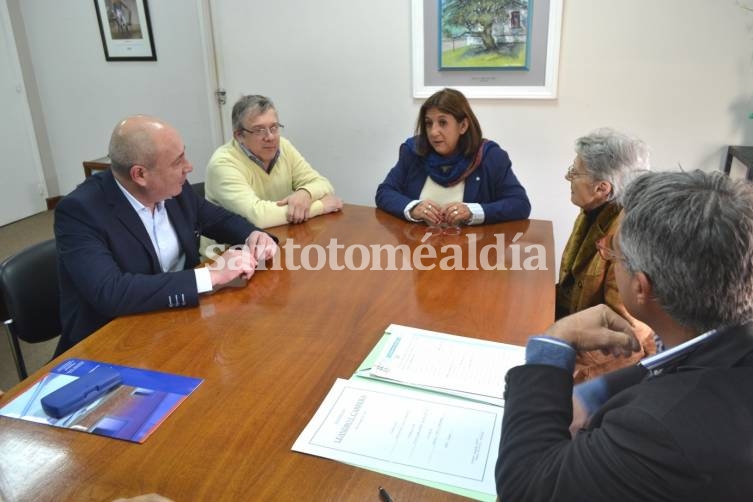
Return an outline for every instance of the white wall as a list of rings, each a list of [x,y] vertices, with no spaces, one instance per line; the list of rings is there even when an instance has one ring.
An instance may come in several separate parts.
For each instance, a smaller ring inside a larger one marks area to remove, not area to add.
[[[473,100],[486,136],[499,142],[511,154],[516,172],[530,193],[534,218],[553,220],[558,257],[578,211],[569,202],[569,188],[562,175],[572,160],[574,138],[606,124],[640,136],[652,147],[655,168],[718,169],[727,144],[753,144],[753,121],[746,118],[753,109],[753,13],[741,9],[734,0],[579,0],[565,3],[557,101]],[[347,202],[372,205],[375,188],[396,160],[399,143],[412,132],[421,100],[411,99],[410,0],[250,2],[246,0],[216,0],[215,5],[225,80],[242,84],[228,96],[230,107],[240,92],[267,93],[277,102],[287,134],[314,166],[330,177]],[[48,0],[22,0],[21,5],[47,132],[63,194],[82,179],[80,161],[104,154],[110,130],[119,117],[134,112],[150,112],[170,120],[182,131],[197,172],[193,179],[203,179],[204,165],[214,147],[204,81],[199,18],[195,4],[176,0],[150,1],[158,62],[105,63],[92,2],[66,2],[65,9],[50,10]]]
[[[746,118],[753,109],[753,30],[753,12],[744,11],[732,0],[637,0],[623,1],[581,0],[565,2],[557,100],[472,100],[486,137],[496,140],[511,154],[515,171],[528,190],[533,206],[532,218],[554,220],[557,257],[561,253],[578,209],[569,202],[569,184],[562,178],[574,155],[573,140],[597,127],[611,126],[642,137],[652,147],[655,169],[719,169],[726,144],[753,143],[753,121]],[[216,22],[222,35],[221,44],[230,106],[240,92],[268,94],[276,101],[286,133],[314,166],[331,178],[339,193],[349,202],[373,205],[374,189],[397,159],[398,144],[412,132],[421,100],[411,99],[410,52],[410,1],[390,0],[381,2],[322,0],[289,0],[283,4],[224,0],[216,2]]]
[[[209,98],[206,87],[201,32],[197,3],[180,0],[162,0],[149,2],[150,13],[157,54],[157,62],[109,62],[105,60],[94,3],[90,1],[65,2],[64,6],[51,9],[49,0],[17,0],[26,33],[31,62],[41,105],[41,118],[38,113],[34,119],[45,124],[51,153],[50,158],[59,180],[60,194],[68,193],[83,180],[82,161],[96,158],[106,154],[111,130],[119,119],[132,113],[148,113],[164,118],[176,126],[183,136],[189,157],[196,165],[191,180],[203,180],[206,161],[217,144],[212,135]]]
[[[218,50],[222,55],[222,85],[228,89],[228,110],[242,94],[265,94],[273,99],[285,128],[284,133],[315,168],[331,179],[339,195],[348,202],[373,206],[376,187],[396,160],[400,143],[412,132],[416,118],[410,80],[410,1],[404,0],[342,2],[337,0],[269,2],[249,2],[242,0],[217,0],[214,4],[215,33],[219,33]]]

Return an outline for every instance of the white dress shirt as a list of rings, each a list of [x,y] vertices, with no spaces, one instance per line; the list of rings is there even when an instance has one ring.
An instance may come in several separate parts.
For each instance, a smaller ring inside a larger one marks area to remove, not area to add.
[[[174,272],[183,270],[185,265],[185,254],[181,249],[177,234],[168,216],[163,200],[156,204],[153,212],[139,201],[115,179],[116,183],[141,220],[150,239],[160,264],[162,272]],[[212,290],[210,271],[204,267],[194,269],[198,293],[208,292]]]

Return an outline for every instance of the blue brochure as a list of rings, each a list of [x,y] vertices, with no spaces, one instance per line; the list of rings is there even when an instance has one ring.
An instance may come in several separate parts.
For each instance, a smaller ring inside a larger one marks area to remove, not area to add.
[[[29,421],[142,443],[176,407],[202,383],[202,379],[81,359],[70,359],[63,362],[0,410],[0,415]],[[48,411],[67,414],[57,418],[45,412],[43,401],[48,405]],[[81,397],[82,389],[85,396],[76,406],[75,399]],[[115,383],[114,373],[120,376],[120,383]],[[65,387],[62,397],[54,393]]]

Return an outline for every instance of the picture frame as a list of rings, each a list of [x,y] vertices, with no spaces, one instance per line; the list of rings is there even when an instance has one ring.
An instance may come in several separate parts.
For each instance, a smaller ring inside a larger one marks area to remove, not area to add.
[[[440,69],[440,53],[442,41],[440,14],[443,0],[412,0],[412,54],[413,98],[425,98],[446,87],[457,89],[469,98],[488,99],[556,99],[563,4],[563,0],[528,0],[529,12],[529,57],[524,67],[499,69],[481,68]]]
[[[156,61],[156,53],[148,7],[147,0],[94,0],[95,7],[106,61]]]
[[[449,70],[527,70],[530,56],[531,18],[529,10],[532,0],[512,0],[508,3],[500,1],[485,2],[473,13],[473,3],[468,2],[444,0],[439,2],[438,63],[440,71]],[[470,22],[472,18],[476,23]]]

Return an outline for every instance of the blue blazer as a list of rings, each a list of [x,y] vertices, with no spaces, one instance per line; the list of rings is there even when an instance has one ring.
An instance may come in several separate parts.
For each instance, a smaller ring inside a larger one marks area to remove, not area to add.
[[[258,229],[243,218],[198,197],[186,181],[179,196],[165,201],[165,206],[185,256],[185,269],[179,272],[163,273],[151,241],[141,220],[118,186],[111,172],[107,171],[88,178],[56,206],[54,228],[57,248],[61,303],[62,335],[55,354],[60,354],[118,316],[175,307],[198,305],[198,293],[193,267],[199,264],[199,236],[204,235],[222,243],[242,244],[251,232]]]
[[[484,211],[485,217],[484,223],[491,223],[528,218],[531,207],[525,189],[519,182],[513,172],[509,155],[495,143],[492,143],[476,170],[465,181],[463,202],[472,203],[480,203]],[[376,194],[376,206],[398,217],[405,219],[403,211],[410,202],[418,199],[428,176],[423,157],[419,156],[404,142],[400,148],[398,162],[389,172],[384,182],[379,185]]]

